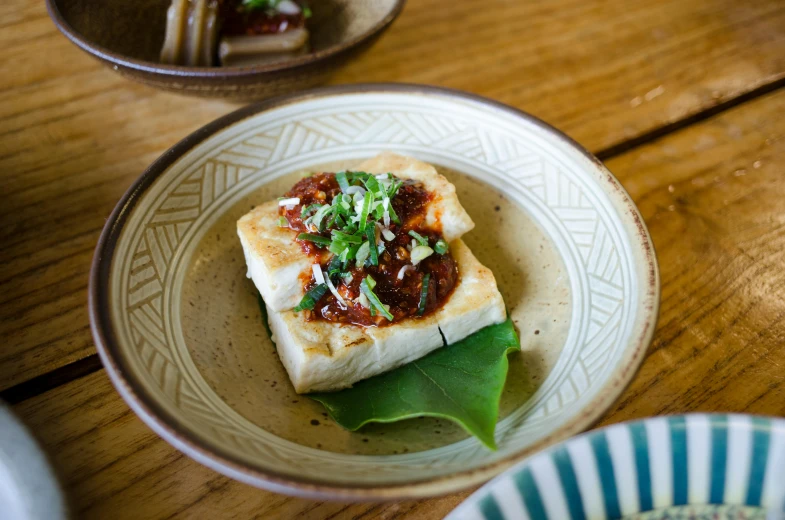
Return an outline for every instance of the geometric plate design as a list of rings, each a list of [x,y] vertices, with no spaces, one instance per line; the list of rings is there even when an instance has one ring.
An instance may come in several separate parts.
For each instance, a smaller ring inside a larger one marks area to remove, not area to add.
[[[601,400],[607,407],[635,371],[650,338],[658,300],[657,273],[650,242],[634,207],[610,174],[567,139],[535,120],[487,102],[433,89],[415,93],[400,91],[341,91],[308,97],[247,116],[206,137],[173,162],[138,198],[119,235],[108,277],[111,325],[127,369],[161,409],[204,445],[220,448],[241,465],[288,476],[327,475],[332,484],[386,486],[450,476],[510,459],[555,436],[586,427],[590,418],[602,412],[601,407],[586,414],[586,407]],[[559,250],[569,278],[573,309],[567,343],[557,364],[532,399],[497,425],[498,452],[491,453],[473,439],[428,451],[389,457],[345,455],[306,448],[268,433],[236,413],[205,383],[191,360],[181,332],[179,291],[188,259],[209,225],[237,201],[277,176],[318,163],[369,157],[383,150],[391,150],[462,171],[496,187],[527,212]],[[200,459],[220,470],[262,486],[270,484],[239,474],[209,456]],[[160,432],[167,430],[149,412],[135,407]],[[446,490],[423,486],[422,494]],[[128,376],[110,371],[116,382]],[[465,486],[465,481],[438,485]]]
[[[656,417],[613,425],[578,436],[533,456],[482,487],[448,515],[447,520],[516,520],[521,519],[560,520],[564,519],[689,520],[783,520],[785,512],[785,423],[782,419],[747,415],[705,414],[689,414],[666,417]]]

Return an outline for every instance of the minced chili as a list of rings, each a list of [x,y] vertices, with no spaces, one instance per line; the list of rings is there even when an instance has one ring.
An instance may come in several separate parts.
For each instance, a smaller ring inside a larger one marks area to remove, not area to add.
[[[442,236],[439,226],[427,226],[426,219],[427,207],[434,197],[418,182],[407,180],[401,186],[390,202],[400,220],[400,224],[391,223],[388,228],[395,236],[391,241],[383,240],[385,248],[379,255],[379,264],[356,267],[353,261],[346,277],[334,277],[334,286],[347,304],[343,306],[330,291],[326,293],[307,314],[309,320],[322,320],[366,326],[372,325],[383,326],[396,323],[405,318],[417,316],[424,276],[430,275],[423,317],[440,308],[450,296],[458,280],[457,264],[449,251],[441,254],[434,253],[415,266],[411,263],[410,252],[414,240],[408,233],[411,229],[426,238],[432,247]],[[341,191],[334,173],[318,173],[300,180],[283,198],[300,198],[297,206],[281,207],[280,214],[286,218],[292,231],[316,234],[329,238],[330,231],[319,232],[305,225],[302,216],[303,209],[315,204],[329,204]],[[369,274],[376,282],[374,292],[383,304],[389,305],[389,311],[395,318],[391,321],[378,314],[372,315],[371,310],[358,303],[361,282]],[[315,257],[326,271],[332,256],[310,241],[298,240],[304,252]],[[316,284],[310,276],[305,285],[306,291]],[[409,266],[400,281],[397,274],[407,265]]]

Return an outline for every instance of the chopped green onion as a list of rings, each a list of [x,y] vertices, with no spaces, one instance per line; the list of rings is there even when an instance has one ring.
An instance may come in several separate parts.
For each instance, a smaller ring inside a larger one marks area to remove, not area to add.
[[[423,279],[422,286],[418,308],[417,312],[418,316],[422,316],[425,311],[426,307],[428,291],[429,288],[430,274],[426,274]]]
[[[331,234],[333,241],[340,241],[353,244],[361,244],[363,236],[359,235],[350,234],[336,230],[332,230]]]
[[[377,194],[382,195],[383,189],[378,182],[375,177],[371,176],[363,180],[363,182],[368,190],[372,192],[376,195]]]
[[[443,239],[439,239],[434,246],[434,251],[438,254],[442,255],[446,253],[449,249],[449,246],[447,242]]]
[[[358,268],[361,268],[365,262],[368,258],[371,250],[370,243],[366,241],[362,243],[356,254],[356,263]]]
[[[333,277],[337,275],[341,272],[342,262],[339,255],[334,255],[328,265],[327,272],[328,277]]]
[[[346,250],[346,261],[355,259],[357,253],[361,246],[360,244],[353,244],[355,245],[350,245]]]
[[[277,222],[279,227],[287,227],[289,226],[289,222],[287,218],[284,216],[279,216],[278,220]]]
[[[372,205],[374,201],[374,196],[372,192],[368,191],[365,195],[362,207],[362,211],[360,215],[359,225],[358,227],[360,231],[365,231],[368,220],[369,213]]]
[[[315,209],[319,209],[321,206],[321,204],[313,204],[306,206],[304,205],[301,211],[301,218],[304,219],[307,214],[311,211]]]
[[[367,275],[366,278],[368,284],[370,288],[370,289],[374,289],[376,287],[377,283],[370,275]]]
[[[332,206],[335,208],[336,214],[345,215],[349,215],[349,211],[352,206],[343,199],[347,198],[351,198],[340,193],[332,200]]]
[[[418,265],[421,261],[430,256],[434,253],[434,250],[427,246],[420,245],[413,248],[410,254],[410,257],[413,265]]]
[[[305,233],[300,233],[297,237],[298,240],[302,240],[309,241],[321,246],[331,246],[331,240],[322,236],[313,234]]]
[[[392,203],[390,203],[388,209],[389,214],[392,221],[397,224],[400,224],[401,222],[394,209]]]
[[[349,183],[347,179],[347,175],[346,172],[340,172],[336,173],[336,181],[338,182],[339,186],[341,189],[341,191],[345,193],[348,189],[349,187]]]
[[[370,244],[369,251],[370,249],[370,259],[371,265],[375,266],[379,266],[379,261],[378,256],[379,252],[376,245],[376,226],[369,226],[366,230],[366,234],[368,241],[366,243]]]
[[[360,283],[360,290],[368,299],[371,305],[371,308],[374,309],[390,321],[393,321],[394,317],[381,302],[373,291],[373,286],[375,286],[375,282],[369,275]],[[372,287],[370,282],[374,282]]]
[[[388,197],[392,199],[403,184],[403,181],[397,180],[399,181],[393,181],[393,182],[388,192]]]
[[[323,230],[322,222],[326,216],[335,210],[334,206],[326,205],[319,208],[317,212],[315,213],[311,219],[311,223],[315,225],[320,231]]]
[[[347,306],[346,302],[341,295],[337,290],[335,286],[328,276],[328,278],[325,281],[328,288],[344,310]]]
[[[352,172],[350,173],[351,177],[351,182],[358,181],[363,182],[370,174],[363,172],[357,171],[359,172]]]
[[[337,240],[333,240],[329,247],[329,251],[336,255],[340,255],[348,248],[349,244],[344,241]]]
[[[308,290],[298,305],[293,310],[297,312],[307,309],[313,309],[316,304],[326,293],[328,289],[327,284],[318,284]]]
[[[428,239],[424,237],[415,231],[411,230],[407,233],[414,238],[423,246],[429,246]]]

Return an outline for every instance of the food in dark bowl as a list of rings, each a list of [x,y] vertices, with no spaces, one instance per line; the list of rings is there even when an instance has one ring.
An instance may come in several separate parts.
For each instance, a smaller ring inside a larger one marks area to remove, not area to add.
[[[210,60],[213,66],[165,63],[160,60],[167,29],[167,11],[173,5],[170,0],[46,0],[50,15],[61,32],[82,49],[127,78],[139,81],[156,88],[184,94],[246,102],[313,87],[324,82],[341,67],[371,46],[399,15],[405,0],[321,0],[309,11],[298,1],[302,18],[291,15],[267,17],[258,14],[246,24],[244,15],[238,18],[244,33],[236,32],[231,18],[223,21],[217,0],[205,0],[199,16],[200,26],[214,31],[196,31],[189,50],[195,63]],[[223,36],[244,37],[259,30],[283,30],[286,37],[297,36],[291,29],[303,26],[307,31],[307,45],[279,56],[264,55],[254,64],[250,64],[251,57],[240,52],[226,58],[236,64],[218,66],[220,41]],[[198,0],[191,0],[179,5],[181,9],[194,7]],[[171,45],[183,51],[186,42],[182,40]],[[209,2],[216,2],[211,12]],[[233,7],[237,8],[239,0],[234,0]]]
[[[312,14],[305,3],[291,0],[173,0],[167,12],[166,34],[161,51],[161,62],[166,64],[196,66],[250,66],[275,62],[306,53],[309,49],[309,32],[306,26],[306,20]]]

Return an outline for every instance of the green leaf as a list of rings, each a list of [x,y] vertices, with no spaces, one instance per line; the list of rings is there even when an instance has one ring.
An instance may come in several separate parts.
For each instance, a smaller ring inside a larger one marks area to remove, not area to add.
[[[496,450],[494,433],[499,411],[499,404],[508,369],[507,354],[521,349],[512,321],[508,318],[507,322],[487,327],[452,345],[438,349],[425,357],[394,370],[357,383],[351,388],[337,392],[308,394],[309,397],[321,403],[336,422],[348,430],[354,431],[371,422],[388,423],[421,416],[439,417],[456,422],[490,449]]]

